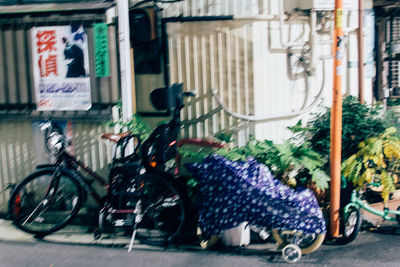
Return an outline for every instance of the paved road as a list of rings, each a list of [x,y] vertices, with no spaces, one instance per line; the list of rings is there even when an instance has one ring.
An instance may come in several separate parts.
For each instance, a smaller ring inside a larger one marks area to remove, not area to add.
[[[51,266],[55,267],[62,266],[149,266],[196,266],[207,267],[216,266],[220,267],[271,266],[288,266],[282,260],[279,253],[244,252],[240,253],[224,252],[193,251],[182,249],[138,249],[129,254],[125,248],[60,244],[45,242],[12,242],[0,241],[0,266]],[[345,246],[324,245],[316,252],[310,255],[303,256],[299,263],[291,266],[396,266],[400,266],[400,231],[387,228],[379,233],[362,232],[354,242]]]

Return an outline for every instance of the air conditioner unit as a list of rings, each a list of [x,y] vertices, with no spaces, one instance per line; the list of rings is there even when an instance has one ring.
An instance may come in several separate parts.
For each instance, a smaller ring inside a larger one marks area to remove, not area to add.
[[[310,10],[312,9],[320,11],[325,11],[334,10],[335,4],[335,0],[286,0],[284,1],[285,5],[285,11],[289,11],[289,9],[292,9],[297,8],[301,10]],[[358,8],[358,1],[356,0],[343,0],[343,9],[350,10],[357,10]]]

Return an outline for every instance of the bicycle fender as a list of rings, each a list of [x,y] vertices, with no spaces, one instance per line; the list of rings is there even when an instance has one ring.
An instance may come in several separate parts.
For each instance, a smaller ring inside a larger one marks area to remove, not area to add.
[[[347,216],[348,210],[349,212],[350,207],[354,207],[358,209],[359,208],[357,204],[354,203],[350,203],[348,204],[344,207],[343,212],[344,216]]]

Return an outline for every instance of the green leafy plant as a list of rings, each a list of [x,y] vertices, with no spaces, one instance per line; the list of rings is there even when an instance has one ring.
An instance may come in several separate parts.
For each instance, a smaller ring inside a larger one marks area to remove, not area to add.
[[[216,148],[208,147],[204,147],[192,145],[184,145],[177,150],[181,158],[179,175],[189,177],[186,183],[189,197],[193,196],[197,190],[198,183],[195,179],[191,177],[191,175],[183,165],[187,163],[191,163],[202,162],[206,157],[215,152]]]
[[[322,169],[324,161],[318,153],[309,149],[309,144],[305,143],[297,145],[287,141],[282,144],[275,144],[271,141],[267,140],[263,141],[258,141],[252,138],[247,145],[229,150],[223,149],[217,151],[217,153],[231,160],[244,160],[249,156],[254,157],[257,161],[266,165],[270,168],[273,174],[287,184],[291,186],[307,186],[311,183],[315,183],[316,187],[321,190],[324,190],[328,188],[329,177]]]
[[[125,120],[122,117],[121,111],[122,109],[122,102],[119,100],[116,105],[117,108],[118,106],[119,112],[119,119],[115,121],[108,121],[104,124],[109,127],[117,127],[122,131],[129,131],[133,134],[139,135],[141,140],[143,141],[143,140],[147,139],[151,132],[151,131],[150,127],[146,124],[138,114],[133,115],[132,118]]]
[[[400,139],[395,135],[396,131],[395,127],[390,127],[377,137],[369,138],[359,144],[359,150],[342,163],[342,172],[345,177],[355,185],[358,189],[369,183],[378,183],[382,185],[382,197],[384,201],[388,201],[390,193],[394,192],[398,178],[397,174],[399,170],[400,150]]]
[[[226,143],[232,143],[233,141],[233,134],[231,132],[227,131],[223,131],[215,135],[215,138],[220,141]]]
[[[342,123],[342,159],[346,159],[358,151],[358,144],[368,138],[377,136],[384,131],[385,127],[382,118],[382,109],[378,106],[372,106],[360,104],[356,98],[352,96],[348,96],[343,100]],[[292,129],[301,133],[297,136],[300,140],[308,142],[313,150],[324,156],[327,160],[329,158],[330,150],[330,108],[326,108],[323,112],[314,115],[314,116],[303,129],[299,124]],[[326,171],[329,166],[325,166]]]
[[[400,104],[400,98],[388,98],[387,105],[390,106],[399,106]]]
[[[201,162],[204,158],[213,153],[216,153],[233,161],[245,161],[247,157],[252,156],[259,162],[264,164],[269,167],[273,174],[287,184],[293,187],[300,186],[309,186],[313,183],[316,188],[323,191],[327,189],[329,185],[328,183],[330,179],[323,169],[324,161],[318,153],[309,149],[309,144],[305,143],[300,145],[295,145],[288,141],[282,144],[275,144],[271,141],[267,140],[263,141],[258,141],[253,138],[244,146],[231,149],[223,148],[216,151],[206,150],[202,149],[194,150],[192,148],[183,146],[179,151],[180,155],[184,158],[188,159],[192,162]]]

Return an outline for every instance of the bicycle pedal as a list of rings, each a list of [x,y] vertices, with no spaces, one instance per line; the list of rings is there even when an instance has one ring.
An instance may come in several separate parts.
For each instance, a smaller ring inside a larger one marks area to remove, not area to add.
[[[115,220],[113,224],[113,225],[117,227],[128,226],[132,226],[135,224],[132,221],[128,220],[118,219],[120,220]]]

